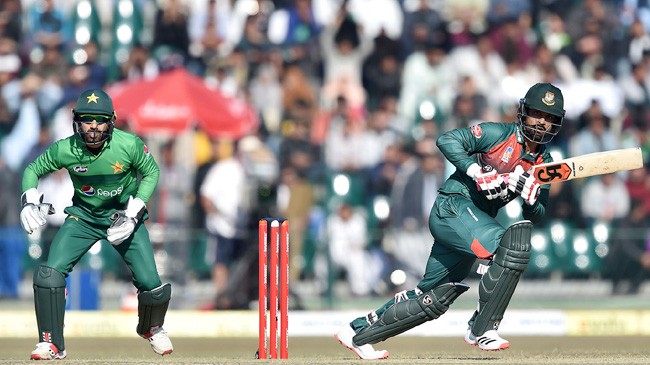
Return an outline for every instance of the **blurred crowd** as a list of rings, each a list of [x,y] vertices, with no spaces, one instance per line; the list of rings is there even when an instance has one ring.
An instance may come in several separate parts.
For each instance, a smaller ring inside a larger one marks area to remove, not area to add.
[[[214,281],[217,308],[245,307],[257,284],[255,271],[257,220],[263,217],[286,217],[290,222],[292,282],[311,282],[324,295],[334,282],[343,282],[349,296],[382,295],[398,286],[416,282],[432,241],[428,231],[428,216],[439,186],[453,171],[434,143],[444,131],[485,121],[515,121],[518,101],[535,82],[551,82],[563,90],[567,113],[562,130],[551,144],[555,159],[611,149],[641,146],[646,165],[650,156],[650,3],[640,0],[64,0],[3,0],[0,4],[0,181],[0,297],[16,297],[16,284],[28,269],[20,266],[23,255],[37,261],[47,254],[47,241],[65,217],[60,215],[73,193],[65,170],[42,179],[38,188],[58,210],[36,244],[23,233],[18,222],[20,179],[24,167],[51,143],[72,133],[71,108],[81,90],[155,78],[173,69],[184,68],[227,96],[252,105],[259,121],[254,131],[244,136],[206,134],[200,127],[173,135],[143,134],[162,170],[157,192],[148,204],[152,239],[159,247],[157,257],[163,275],[180,284],[192,277]],[[546,226],[560,221],[583,231],[602,223],[611,230],[601,265],[586,277],[611,277],[616,293],[637,293],[650,268],[648,221],[650,210],[650,179],[645,168],[626,173],[606,175],[552,186]],[[118,115],[117,127],[129,131],[131,120]]]

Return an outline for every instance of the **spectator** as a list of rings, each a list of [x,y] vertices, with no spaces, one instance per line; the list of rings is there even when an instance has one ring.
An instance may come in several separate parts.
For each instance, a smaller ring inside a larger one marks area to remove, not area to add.
[[[632,65],[632,69],[630,74],[619,78],[619,84],[622,90],[625,100],[626,105],[630,107],[642,107],[646,108],[650,107],[650,70],[647,62],[641,62]]]
[[[343,202],[327,219],[327,234],[329,245],[329,253],[336,268],[343,271],[352,295],[358,297],[370,294],[376,282],[373,278],[379,268],[370,263],[370,257],[366,247],[368,240],[368,234],[366,226],[366,219],[360,211]]]
[[[507,76],[506,65],[502,57],[494,48],[492,40],[487,32],[477,35],[473,44],[455,47],[450,53],[451,63],[455,65],[460,75],[470,75],[473,77],[477,90],[488,98],[489,106],[493,109],[498,108],[504,101],[506,94],[497,85]]]
[[[23,35],[22,27],[23,25],[22,19],[23,19],[22,9],[20,0],[4,0],[0,6],[0,38],[7,38],[12,40],[17,44],[21,43]]]
[[[400,96],[400,112],[413,124],[420,101],[428,97],[433,98],[440,106],[443,113],[450,112],[454,91],[445,85],[457,85],[458,74],[447,56],[450,48],[449,39],[438,42],[430,41],[424,51],[416,51],[407,57],[402,74],[402,88]]]
[[[165,46],[170,48],[172,53],[179,53],[184,59],[187,58],[190,41],[189,38],[187,18],[188,16],[188,11],[180,0],[163,0],[162,7],[158,9],[156,16],[153,43],[151,48],[155,51],[157,48]]]
[[[159,166],[160,170],[160,179],[148,208],[150,215],[151,222],[160,224],[164,233],[162,242],[156,242],[162,244],[169,257],[167,276],[175,282],[183,284],[187,278],[189,255],[189,208],[188,201],[191,188],[190,172],[181,164],[175,161],[176,140],[172,139],[163,144]]]
[[[413,8],[404,8],[404,19],[400,42],[401,46],[400,60],[405,61],[408,56],[415,52],[424,51],[428,43],[432,40],[438,39],[446,33],[446,24],[440,12],[426,0],[417,0],[410,3],[418,3]]]
[[[630,196],[624,182],[620,176],[616,174],[607,174],[591,178],[585,183],[582,189],[580,198],[581,204],[581,211],[586,223],[586,227],[591,227],[597,223],[602,223],[614,226],[630,212]]]
[[[216,251],[212,274],[212,278],[216,295],[215,308],[229,308],[232,304],[232,298],[225,298],[221,295],[228,283],[231,267],[241,256],[245,247],[245,230],[247,213],[244,204],[244,198],[246,183],[245,171],[238,157],[236,141],[225,137],[220,137],[213,142],[217,159],[208,172],[201,186],[201,201],[206,214],[206,227],[211,236],[212,244]]]
[[[331,124],[325,144],[324,157],[326,165],[331,171],[354,173],[359,172],[364,165],[363,156],[359,151],[364,151],[364,139],[362,133],[363,127],[360,123],[356,123],[347,117],[340,126]]]
[[[631,201],[636,202],[641,202],[645,210],[646,216],[650,217],[650,175],[648,172],[647,167],[636,169],[629,172],[627,179],[625,182]]]
[[[577,156],[589,153],[598,152],[616,149],[620,146],[618,140],[608,124],[608,119],[602,114],[586,115],[586,123],[583,129],[581,129],[573,136],[569,140],[569,156]]]
[[[156,61],[151,57],[149,48],[137,42],[132,48],[129,54],[127,61],[121,65],[121,79],[132,81],[143,79],[151,79],[159,74],[159,67]]]
[[[307,77],[311,78],[315,78],[318,73],[317,67],[320,61],[320,51],[318,43],[318,36],[321,30],[322,26],[317,20],[313,9],[311,0],[294,0],[290,6],[285,11],[286,19],[283,25],[283,30],[280,42],[283,48],[283,57],[284,61],[300,67]]]
[[[489,120],[495,120],[496,116],[488,114],[488,102],[486,96],[477,90],[473,77],[467,75],[461,78],[458,89],[459,91],[454,100],[453,107],[450,119],[445,126],[444,131],[457,128],[467,127],[477,123],[478,121]]]
[[[312,184],[307,180],[305,175],[292,166],[288,166],[282,170],[280,183],[278,187],[277,199],[278,201],[278,211],[282,217],[286,218],[290,221],[289,228],[290,239],[289,256],[289,270],[290,282],[295,282],[301,279],[304,266],[303,254],[305,237],[309,220],[311,210],[315,200],[315,193]]]
[[[310,176],[309,172],[317,160],[318,149],[310,142],[309,125],[307,121],[300,120],[294,121],[285,121],[283,127],[285,134],[279,146],[279,157],[280,169],[282,170],[286,167],[290,166],[297,169],[299,174],[306,176]]]
[[[29,9],[27,26],[29,37],[29,46],[38,46],[46,48],[56,47],[57,48],[64,48],[70,39],[70,22],[63,10],[58,6],[54,0],[45,0],[41,1],[34,1]]]
[[[15,207],[21,206],[17,195],[15,192],[20,190],[20,177],[6,165],[2,156],[0,156],[0,181],[2,188],[0,191],[0,299],[17,299],[19,295],[19,284],[23,274],[22,263],[23,255],[26,250],[26,243],[25,236],[20,226],[18,216],[15,212]]]
[[[200,59],[202,64],[207,64],[211,58],[219,55],[220,51],[228,37],[229,13],[225,6],[219,7],[217,0],[208,0],[201,2],[197,2],[194,4],[202,4],[193,7],[188,17],[188,35],[190,43],[189,49],[191,56]]]
[[[381,56],[376,64],[368,64],[365,89],[367,93],[367,106],[370,110],[378,108],[382,100],[387,97],[398,98],[400,93],[401,83],[401,66],[395,55],[391,54],[386,54]]]
[[[282,116],[284,111],[282,102],[283,98],[283,91],[277,71],[273,66],[267,63],[259,67],[256,75],[251,81],[249,88],[251,103],[261,117],[263,123],[262,127],[266,133],[275,135],[279,134],[280,124]]]
[[[641,285],[647,278],[650,271],[650,247],[648,247],[648,217],[643,202],[633,200],[629,214],[624,217],[616,227],[616,233],[611,243],[611,250],[606,259],[606,270],[612,281],[612,294],[618,294],[629,295],[638,293]]]

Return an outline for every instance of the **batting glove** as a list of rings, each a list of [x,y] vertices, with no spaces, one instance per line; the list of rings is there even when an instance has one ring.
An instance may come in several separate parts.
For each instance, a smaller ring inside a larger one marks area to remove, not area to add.
[[[133,233],[138,222],[141,219],[146,207],[144,202],[139,198],[133,198],[131,195],[127,204],[126,209],[115,212],[110,218],[113,222],[107,231],[107,240],[112,244],[116,246],[128,239]]]
[[[474,163],[467,170],[466,174],[473,179],[476,183],[478,190],[482,192],[488,200],[493,200],[499,198],[505,198],[508,194],[507,184],[501,175],[496,172],[491,166],[487,165],[482,168],[476,163]]]
[[[54,209],[51,204],[46,203],[42,203],[43,198],[43,194],[38,192],[34,187],[24,192],[21,197],[22,207],[20,214],[21,225],[29,235],[42,226],[46,224],[46,215],[55,213]]]
[[[540,185],[536,180],[529,172],[525,172],[523,168],[519,164],[513,172],[508,174],[508,189],[513,192],[520,195],[527,205],[534,205],[540,193]]]

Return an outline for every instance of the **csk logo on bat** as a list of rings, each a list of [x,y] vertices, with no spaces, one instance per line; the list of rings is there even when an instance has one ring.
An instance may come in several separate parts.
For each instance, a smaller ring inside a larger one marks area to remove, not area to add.
[[[562,181],[566,180],[571,174],[573,170],[568,164],[564,163],[559,163],[546,166],[542,168],[536,168],[535,175],[536,179],[540,182],[545,183],[550,183],[556,181]]]

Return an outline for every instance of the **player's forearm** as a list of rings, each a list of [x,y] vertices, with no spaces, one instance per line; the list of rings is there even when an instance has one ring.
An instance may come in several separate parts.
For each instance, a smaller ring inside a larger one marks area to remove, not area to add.
[[[33,169],[31,164],[29,165],[28,165],[23,174],[22,183],[22,192],[24,192],[32,188],[37,188],[38,184],[39,177],[35,171]]]
[[[148,202],[154,191],[158,181],[159,175],[159,171],[155,171],[150,174],[143,176],[137,191],[136,196],[146,203]]]
[[[449,162],[450,162],[461,171],[466,172],[470,165],[476,162],[476,158],[469,155],[468,150],[469,146],[465,146],[463,142],[463,137],[460,130],[452,130],[441,135],[436,142],[437,146]]]
[[[531,206],[524,204],[522,206],[522,214],[523,218],[529,220],[534,223],[540,222],[544,216],[546,212],[546,206],[548,201],[549,191],[548,189],[541,189],[540,195],[535,203]]]
[[[531,207],[524,207],[522,214],[523,218],[529,220],[533,223],[538,223],[542,219],[545,214],[545,206],[538,202]]]

